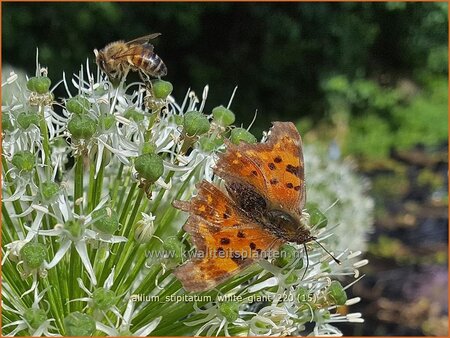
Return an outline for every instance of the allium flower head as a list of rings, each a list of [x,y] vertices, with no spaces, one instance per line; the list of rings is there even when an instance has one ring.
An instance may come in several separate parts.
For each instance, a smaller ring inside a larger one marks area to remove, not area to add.
[[[65,73],[59,82],[50,79],[47,69],[38,64],[36,74],[21,83],[13,71],[3,80],[2,89],[9,92],[2,103],[3,117],[8,116],[2,131],[3,152],[2,156],[3,222],[2,230],[3,276],[3,334],[8,335],[173,335],[339,335],[338,322],[362,322],[359,313],[340,314],[337,308],[354,304],[358,299],[347,299],[348,280],[360,278],[359,268],[368,262],[358,259],[360,252],[348,249],[341,240],[337,246],[332,233],[350,219],[341,216],[349,212],[347,203],[341,203],[339,216],[331,217],[333,207],[326,211],[312,192],[308,200],[317,203],[306,210],[303,221],[317,240],[304,245],[287,244],[281,248],[282,257],[263,260],[214,289],[196,294],[185,292],[172,270],[188,259],[192,252],[182,227],[187,217],[172,206],[173,200],[189,200],[196,192],[196,183],[205,180],[221,184],[212,169],[227,143],[256,143],[257,139],[249,130],[233,125],[239,113],[232,110],[233,92],[229,101],[210,110],[205,109],[209,90],[207,85],[197,94],[191,89],[179,102],[171,82],[156,79],[150,83],[122,81],[113,85],[99,69],[93,71],[89,61],[70,80]],[[318,166],[306,173],[311,189],[318,187],[316,176],[326,180],[330,170]],[[67,93],[65,98],[54,98],[53,90],[62,85]],[[305,155],[307,168],[315,157],[312,150]],[[360,208],[360,219],[370,218],[366,208]],[[335,192],[346,202],[348,191]]]

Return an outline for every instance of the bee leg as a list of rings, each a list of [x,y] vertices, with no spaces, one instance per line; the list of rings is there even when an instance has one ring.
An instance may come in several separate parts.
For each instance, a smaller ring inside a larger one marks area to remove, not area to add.
[[[128,67],[124,67],[123,71],[122,69],[122,75],[123,73],[122,78],[124,82],[130,70],[130,68]]]
[[[149,83],[151,86],[151,81],[149,77],[143,72],[142,71],[138,71],[138,72],[140,76],[140,77],[145,84]]]

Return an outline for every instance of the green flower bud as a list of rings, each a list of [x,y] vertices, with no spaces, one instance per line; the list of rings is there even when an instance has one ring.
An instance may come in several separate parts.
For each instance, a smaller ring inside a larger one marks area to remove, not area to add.
[[[293,284],[297,282],[298,278],[296,274],[294,273],[290,273],[285,279],[285,283],[289,285],[289,284]]]
[[[111,115],[106,115],[108,116],[101,116],[99,119],[99,123],[101,130],[106,131],[110,130],[112,128],[116,121],[115,117]]]
[[[20,253],[22,259],[23,259],[25,266],[31,269],[36,269],[40,267],[43,263],[46,257],[46,247],[44,244],[37,242],[28,242],[21,248]]]
[[[27,82],[26,87],[27,85],[27,89],[31,91],[36,92],[35,87],[35,85],[38,80],[38,78],[36,77],[31,77]]]
[[[153,142],[146,142],[142,145],[141,152],[143,154],[154,154],[156,152],[157,148],[155,143]]]
[[[283,244],[280,248],[278,253],[278,257],[274,260],[274,264],[279,267],[285,267],[293,263],[296,259],[299,253],[297,249],[291,245],[287,244]],[[300,263],[303,260],[299,260]]]
[[[31,125],[34,125],[39,126],[40,118],[38,114],[33,112],[22,112],[17,116],[17,121],[19,125],[23,130],[27,130]]]
[[[243,128],[235,128],[231,131],[230,135],[230,139],[232,143],[237,145],[242,141],[243,141],[250,144],[258,142],[254,135],[250,133],[250,132]]]
[[[94,222],[93,224],[95,228],[102,232],[109,234],[113,234],[118,230],[119,226],[119,219],[117,213],[113,209],[109,208],[103,208],[93,212],[92,215]]]
[[[47,77],[38,77],[38,80],[34,83],[35,91],[39,94],[44,94],[48,92],[50,88],[51,84],[51,80]]]
[[[69,220],[64,224],[64,228],[70,233],[73,238],[74,239],[78,239],[81,235],[83,232],[83,230],[79,222],[75,220]]]
[[[124,117],[128,119],[136,122],[140,122],[144,120],[144,116],[143,113],[136,110],[132,108],[129,109],[124,112]]]
[[[43,182],[41,186],[41,194],[42,198],[46,201],[51,201],[59,192],[60,187],[59,186],[57,183],[48,181],[47,182]]]
[[[51,80],[47,77],[40,76],[38,77],[33,77],[28,80],[27,84],[27,88],[31,91],[36,92],[39,94],[44,94],[48,92],[50,88],[51,84]]]
[[[344,305],[347,300],[347,296],[345,291],[339,281],[332,281],[330,286],[328,287],[327,294],[327,298],[335,304],[338,305]]]
[[[160,177],[164,174],[164,167],[162,158],[158,155],[149,153],[150,154],[143,154],[137,157],[135,161],[135,168],[141,177],[153,183]]]
[[[20,170],[29,172],[30,171],[34,168],[35,164],[35,155],[30,152],[30,151],[25,150],[23,151],[19,151],[15,154],[14,155],[11,162],[15,166]]]
[[[74,139],[87,139],[91,138],[94,134],[96,130],[97,126],[97,122],[86,115],[78,115],[76,113],[68,123],[68,129]]]
[[[184,116],[180,115],[176,115],[174,116],[175,122],[176,124],[180,126],[183,125],[184,121]]]
[[[173,90],[173,86],[170,82],[161,80],[157,80],[152,83],[153,92],[153,96],[156,98],[161,99],[165,99],[171,94]]]
[[[47,320],[47,316],[46,312],[42,309],[34,308],[29,308],[24,311],[24,315],[23,316],[24,318],[31,328],[36,329],[41,325]]]
[[[234,113],[230,110],[221,105],[222,106],[215,107],[212,111],[213,116],[215,121],[219,124],[223,126],[228,126],[234,123],[235,119],[235,117]]]
[[[115,292],[111,290],[108,290],[104,288],[100,287],[100,288],[95,289],[92,295],[93,304],[95,308],[105,311],[110,309],[116,302],[117,300]]]
[[[326,227],[328,223],[328,219],[327,218],[319,209],[317,204],[315,203],[310,203],[308,207],[308,212],[310,216],[310,223],[312,226],[316,226],[318,228],[322,228]]]
[[[216,137],[218,138],[212,138],[208,136],[203,136],[199,138],[199,143],[202,150],[206,152],[211,152],[215,150],[223,144],[223,139]]]
[[[70,112],[76,114],[83,114],[88,112],[91,106],[91,105],[88,99],[80,95],[71,98],[67,100],[66,105],[66,109]]]
[[[219,305],[219,310],[221,314],[225,317],[228,322],[233,322],[239,318],[239,304],[235,302],[224,302]]]
[[[197,111],[188,111],[184,116],[184,121],[183,125],[185,133],[189,136],[201,135],[209,131],[210,127],[210,124],[207,117],[203,114]]]
[[[92,336],[96,329],[95,320],[90,316],[86,314],[76,311],[78,312],[71,312],[68,316],[64,318],[64,324],[67,337],[68,336]]]
[[[173,253],[173,257],[171,254],[170,258],[171,258],[177,263],[181,263],[183,259],[184,245],[175,237],[169,237],[164,241],[163,248],[168,252],[169,252]]]
[[[296,294],[297,296],[297,300],[300,302],[306,302],[304,303],[311,301],[311,297],[310,293],[308,289],[304,287],[298,287]]]
[[[14,130],[13,124],[12,123],[10,114],[6,113],[3,113],[2,116],[2,131],[10,131]]]

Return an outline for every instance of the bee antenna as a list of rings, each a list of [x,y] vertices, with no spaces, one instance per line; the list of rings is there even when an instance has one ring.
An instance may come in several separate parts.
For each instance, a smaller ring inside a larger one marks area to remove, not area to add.
[[[330,253],[320,242],[319,243],[315,237],[312,237],[311,240],[312,240],[317,244],[332,258],[337,264],[341,265],[341,261],[339,260]]]

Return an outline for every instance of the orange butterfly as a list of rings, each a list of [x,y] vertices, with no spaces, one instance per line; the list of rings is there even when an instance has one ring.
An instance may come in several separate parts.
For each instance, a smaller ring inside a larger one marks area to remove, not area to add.
[[[265,253],[271,250],[277,250],[283,242],[293,242],[302,244],[315,239],[302,222],[302,210],[305,204],[306,194],[304,174],[304,167],[301,138],[294,124],[289,122],[274,122],[266,143],[251,144],[243,143],[237,146],[227,142],[227,150],[220,155],[214,172],[225,181],[227,194],[211,183],[204,181],[197,185],[198,193],[190,202],[174,201],[175,208],[191,213],[183,228],[189,233],[197,250],[197,256],[175,269],[174,273],[187,291],[202,291],[210,289],[246,268]]]

